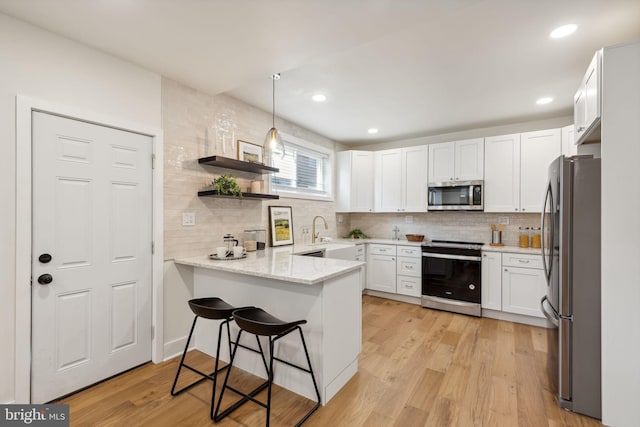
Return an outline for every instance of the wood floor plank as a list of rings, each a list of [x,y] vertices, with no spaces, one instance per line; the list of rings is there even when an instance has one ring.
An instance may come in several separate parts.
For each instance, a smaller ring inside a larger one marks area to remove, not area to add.
[[[304,425],[313,427],[408,426],[488,426],[523,427],[527,426],[574,427],[601,427],[600,421],[560,409],[555,401],[547,376],[547,330],[498,320],[465,316],[368,296],[363,296],[363,340],[358,372],[329,403],[315,412]],[[70,404],[71,426],[210,427],[209,408],[211,397],[211,382],[207,381],[173,398],[169,393],[180,358],[157,364],[150,363],[60,400]],[[290,426],[312,406],[314,402],[274,385],[271,426]],[[216,425],[223,427],[262,426],[265,421],[265,409],[248,403]],[[261,379],[234,368],[232,377],[238,387],[244,390],[261,383]],[[207,372],[213,369],[213,359],[199,351],[190,351],[189,363]],[[179,384],[185,384],[196,375],[186,371]],[[237,396],[225,394],[223,406],[231,403]],[[257,398],[267,399],[263,391]]]

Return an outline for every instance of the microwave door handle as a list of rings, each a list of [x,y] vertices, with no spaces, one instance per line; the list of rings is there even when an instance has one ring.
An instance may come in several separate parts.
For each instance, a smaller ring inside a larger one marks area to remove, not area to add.
[[[474,187],[473,185],[469,185],[468,194],[468,205],[473,205],[473,198],[474,192],[473,194]]]

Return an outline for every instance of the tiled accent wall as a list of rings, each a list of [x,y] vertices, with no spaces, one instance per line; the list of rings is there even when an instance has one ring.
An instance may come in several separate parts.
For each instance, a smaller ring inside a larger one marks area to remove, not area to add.
[[[406,234],[424,234],[426,239],[435,239],[482,242],[491,243],[491,224],[498,224],[498,216],[508,216],[510,224],[505,226],[503,233],[503,244],[518,246],[518,227],[540,227],[540,214],[515,214],[448,211],[444,212],[412,213],[403,214],[385,213],[355,213],[349,214],[349,228],[360,228],[368,236],[378,238],[393,238],[393,230],[395,226],[399,227],[401,239]],[[405,224],[405,216],[413,216],[413,224]]]
[[[310,228],[314,215],[324,215],[330,228],[325,231],[318,221],[322,236],[336,237],[346,233],[344,225],[337,231],[334,202],[328,202],[281,198],[280,200],[240,200],[204,197],[200,198],[196,194],[216,177],[224,173],[231,173],[237,177],[241,186],[248,187],[251,180],[261,178],[256,175],[208,166],[202,166],[197,163],[198,158],[215,154],[236,158],[236,151],[230,142],[238,139],[261,145],[267,131],[271,126],[271,114],[225,95],[210,96],[168,79],[162,78],[162,107],[164,138],[164,195],[165,259],[209,254],[223,242],[223,234],[230,233],[241,239],[244,229],[268,228],[268,205],[293,206],[294,240],[301,241],[303,228]],[[276,126],[280,131],[333,150],[337,146],[334,142],[293,124],[277,118]],[[196,226],[182,226],[182,212],[194,212],[196,216]],[[222,136],[228,138],[226,144],[222,144]],[[263,179],[268,179],[269,175],[263,175]]]

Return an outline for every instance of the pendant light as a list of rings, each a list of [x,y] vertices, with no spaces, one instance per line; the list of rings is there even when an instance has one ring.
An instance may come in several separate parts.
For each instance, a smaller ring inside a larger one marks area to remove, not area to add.
[[[282,141],[281,137],[279,133],[275,127],[275,82],[280,79],[280,75],[281,74],[277,73],[272,76],[272,98],[273,102],[272,107],[272,128],[268,131],[263,145],[264,149],[272,153],[273,152],[280,150],[283,158],[285,154],[284,145]]]

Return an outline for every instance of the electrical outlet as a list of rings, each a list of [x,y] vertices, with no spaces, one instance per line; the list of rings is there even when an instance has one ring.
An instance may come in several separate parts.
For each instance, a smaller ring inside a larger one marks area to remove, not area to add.
[[[405,216],[405,223],[408,224],[413,224],[413,216]]]
[[[183,212],[182,217],[182,225],[185,226],[194,226],[195,224],[195,213],[193,212]]]
[[[498,224],[508,225],[510,223],[510,219],[509,216],[499,216],[498,219]]]
[[[344,217],[343,219],[343,215],[337,215],[337,222],[339,223],[343,223]]]

